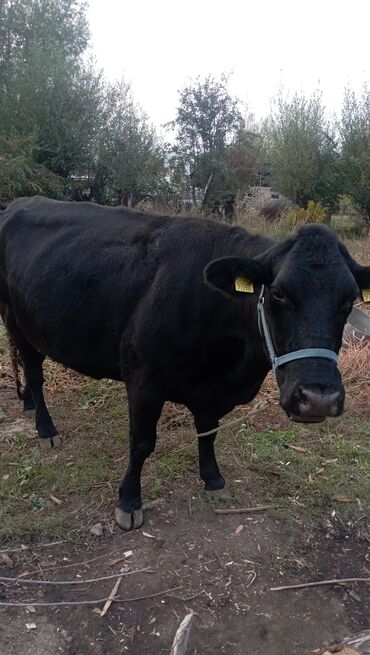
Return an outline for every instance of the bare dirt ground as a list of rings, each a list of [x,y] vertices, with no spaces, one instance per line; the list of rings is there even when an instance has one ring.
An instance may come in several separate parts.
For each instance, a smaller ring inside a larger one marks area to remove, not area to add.
[[[340,422],[332,440],[331,429],[292,430],[270,392],[268,406],[244,432],[237,427],[220,437],[219,455],[232,495],[225,505],[254,506],[272,502],[276,509],[258,514],[217,515],[199,485],[193,433],[182,408],[167,406],[161,425],[162,436],[155,456],[146,468],[143,481],[144,498],[148,499],[144,529],[125,534],[114,525],[113,512],[117,482],[126,464],[126,408],[115,391],[106,383],[89,382],[73,376],[49,375],[47,389],[48,403],[64,438],[64,449],[39,454],[31,417],[21,413],[7,369],[3,368],[0,395],[1,503],[2,549],[12,549],[27,545],[30,549],[0,553],[0,576],[77,582],[123,572],[117,598],[103,618],[98,613],[117,579],[69,586],[46,586],[0,583],[0,602],[29,602],[28,608],[0,607],[0,653],[7,655],[106,655],[111,654],[154,655],[169,654],[176,629],[186,612],[195,612],[189,654],[224,653],[232,655],[305,655],[312,649],[370,627],[370,585],[363,583],[310,588],[296,591],[271,591],[271,587],[319,579],[370,577],[369,530],[366,478],[368,450],[369,403],[355,386],[348,416]],[[88,605],[37,607],[37,603],[81,602],[94,601]],[[89,528],[100,521],[104,535],[93,537]],[[322,449],[340,442],[345,450],[333,453]],[[357,477],[357,463],[364,461],[365,478]],[[38,544],[57,541],[65,543],[40,549]],[[342,454],[349,468],[339,469]]]

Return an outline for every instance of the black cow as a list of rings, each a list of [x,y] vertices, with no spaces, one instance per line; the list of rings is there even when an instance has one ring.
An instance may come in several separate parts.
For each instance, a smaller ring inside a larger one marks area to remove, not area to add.
[[[116,519],[122,528],[139,527],[143,523],[140,478],[145,459],[154,451],[157,425],[165,399],[185,404],[193,414],[198,433],[215,429],[215,434],[199,439],[200,474],[208,490],[222,489],[225,484],[214,455],[214,442],[219,419],[239,404],[249,403],[256,395],[274,359],[283,408],[294,420],[317,421],[343,412],[344,392],[336,361],[345,321],[360,290],[370,286],[370,268],[358,265],[328,227],[313,225],[302,226],[294,237],[279,242],[248,234],[245,230],[204,219],[148,216],[123,208],[108,208],[92,204],[59,202],[38,197],[16,200],[0,217],[0,303],[2,317],[23,364],[26,384],[23,394],[25,408],[36,407],[36,424],[41,444],[58,446],[57,432],[44,402],[42,365],[46,355],[68,367],[92,377],[126,381],[130,415],[130,461],[119,491]]]

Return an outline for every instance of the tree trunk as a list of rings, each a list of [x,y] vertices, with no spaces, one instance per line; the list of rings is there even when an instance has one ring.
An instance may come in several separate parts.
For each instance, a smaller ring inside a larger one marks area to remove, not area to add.
[[[211,172],[208,178],[204,191],[204,195],[202,203],[202,209],[204,209],[207,204],[209,196],[209,194],[211,186],[214,176],[214,172]]]

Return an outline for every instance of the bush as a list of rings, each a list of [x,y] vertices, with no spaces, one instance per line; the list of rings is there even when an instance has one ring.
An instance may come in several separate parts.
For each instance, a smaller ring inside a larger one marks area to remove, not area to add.
[[[293,226],[308,223],[316,223],[320,224],[327,223],[328,219],[326,211],[319,202],[309,201],[306,208],[295,206],[291,211],[286,214],[286,221]]]

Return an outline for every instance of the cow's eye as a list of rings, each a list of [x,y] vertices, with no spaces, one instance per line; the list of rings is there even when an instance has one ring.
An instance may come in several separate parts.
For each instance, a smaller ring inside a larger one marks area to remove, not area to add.
[[[286,295],[284,293],[279,290],[274,290],[272,294],[273,300],[279,303],[282,303],[286,301],[287,299]]]

